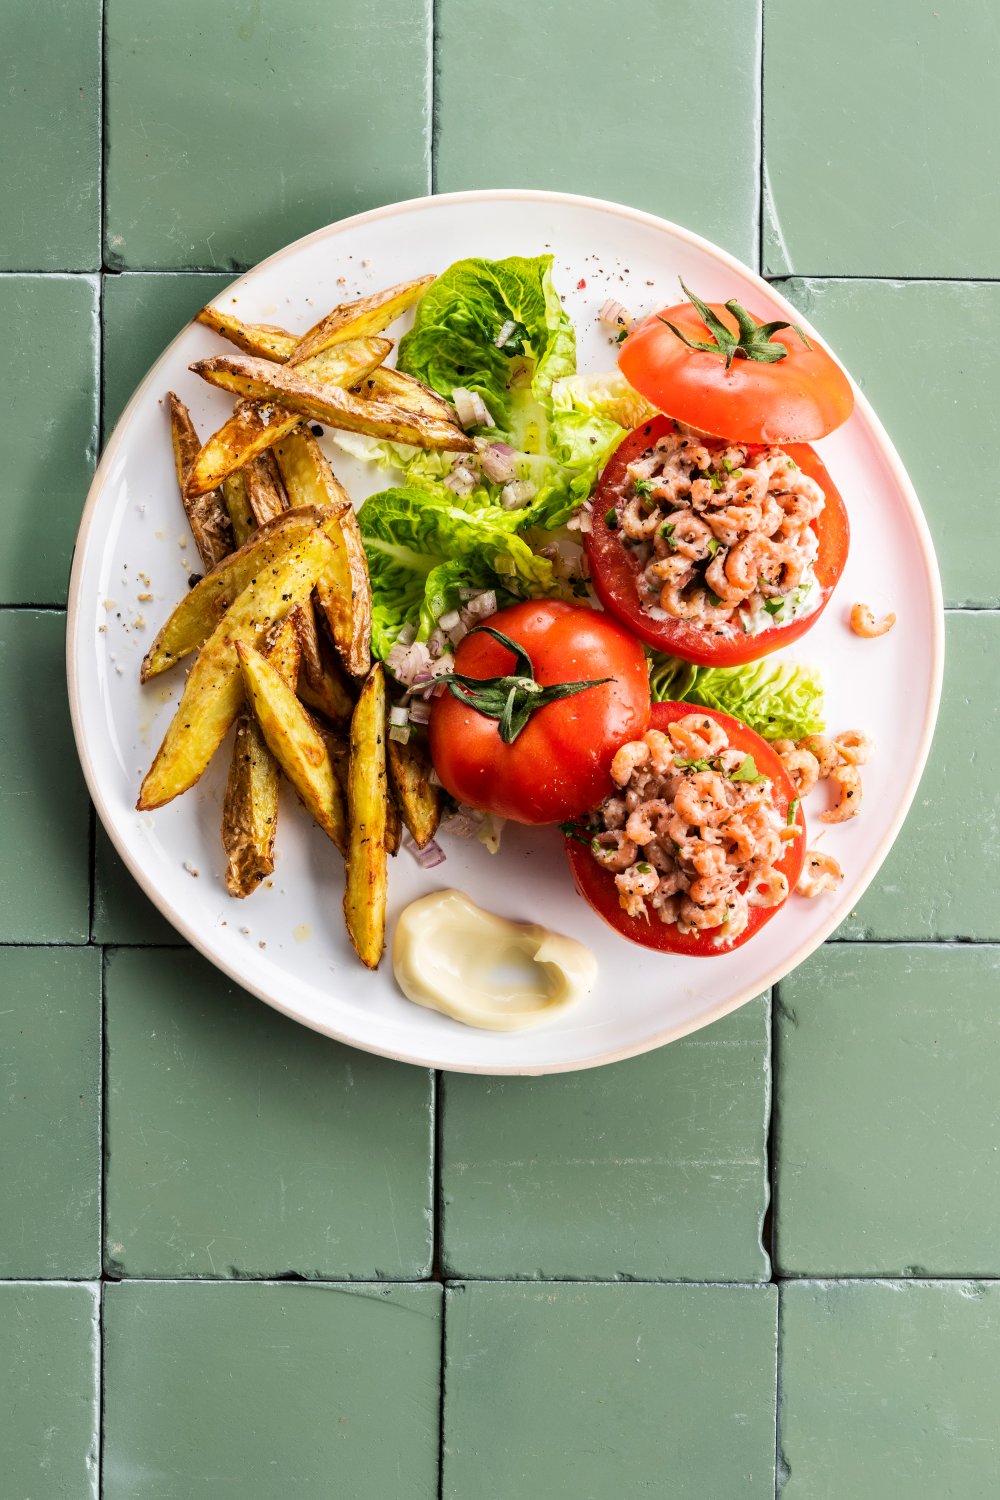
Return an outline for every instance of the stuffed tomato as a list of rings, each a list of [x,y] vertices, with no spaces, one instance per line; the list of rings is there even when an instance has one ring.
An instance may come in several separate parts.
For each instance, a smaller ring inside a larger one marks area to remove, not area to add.
[[[604,607],[647,644],[701,666],[732,666],[757,659],[797,639],[818,620],[846,566],[850,526],[843,501],[818,454],[805,443],[771,447],[699,436],[664,416],[637,427],[621,444],[606,465],[592,503],[591,530],[585,539],[593,585]]]
[[[610,792],[588,820],[566,827],[566,849],[578,889],[594,910],[623,936],[646,947],[689,956],[714,956],[740,947],[780,910],[801,875],[805,846],[805,822],[794,785],[774,749],[748,727],[721,712],[675,703],[653,704],[649,731],[620,749],[612,762]]]

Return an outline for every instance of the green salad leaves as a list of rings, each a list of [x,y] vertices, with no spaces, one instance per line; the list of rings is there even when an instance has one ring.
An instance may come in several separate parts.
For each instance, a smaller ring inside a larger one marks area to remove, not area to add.
[[[440,615],[459,607],[462,588],[497,589],[499,602],[561,592],[548,559],[537,555],[515,531],[498,523],[494,515],[465,509],[448,490],[406,486],[387,489],[368,498],[357,513],[367,555],[373,596],[372,649],[376,656],[385,658],[405,623],[416,624],[418,640],[426,640]]]
[[[680,701],[718,710],[741,720],[767,740],[797,739],[825,730],[822,682],[816,669],[801,664],[769,658],[739,666],[724,668],[696,667],[677,658],[653,652],[650,665],[650,684],[653,701]]]

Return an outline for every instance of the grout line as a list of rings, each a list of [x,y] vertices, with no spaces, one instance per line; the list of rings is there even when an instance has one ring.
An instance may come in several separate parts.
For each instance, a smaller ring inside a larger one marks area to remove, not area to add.
[[[107,986],[108,950],[103,948],[101,954],[100,990],[101,1006],[101,1018],[100,1037],[101,1048],[100,1095],[101,1146],[99,1168],[100,1254],[101,1280],[106,1280],[107,1161],[109,1137],[108,1124],[109,1102],[108,1030],[107,1019]]]
[[[190,951],[190,945],[182,941],[176,943],[156,942],[131,942],[112,938],[104,941],[86,938],[76,941],[70,939],[28,940],[8,939],[0,941],[0,949],[24,949],[100,948],[105,955],[116,950],[147,950],[166,953],[178,953]],[[987,949],[1000,947],[1000,937],[979,939],[961,936],[939,937],[869,937],[845,938],[830,936],[825,943],[856,947],[913,947],[950,949],[955,948]]]
[[[783,1309],[783,1297],[781,1284],[779,1281],[776,1314],[775,1377],[775,1398],[774,1421],[775,1430],[774,1467],[775,1500],[779,1500],[786,1478],[782,1448],[781,1416],[783,1384],[782,1349]]]
[[[441,1304],[440,1354],[439,1369],[439,1409],[438,1432],[438,1477],[437,1500],[444,1500],[444,1471],[446,1416],[446,1365],[448,1298],[442,1285]]]
[[[106,1410],[106,1381],[105,1377],[106,1355],[105,1320],[105,1288],[103,1280],[98,1289],[98,1314],[99,1350],[98,1370],[99,1376],[98,1405],[97,1460],[97,1493],[99,1497],[104,1495],[104,1457]]]
[[[759,0],[759,29],[758,52],[759,68],[758,159],[757,248],[757,273],[764,276],[765,256],[765,127],[764,91],[765,87],[765,9],[764,0]]]
[[[432,195],[437,193],[437,165],[440,135],[439,62],[440,22],[440,8],[441,0],[430,0],[429,10],[430,30],[430,58],[429,100],[430,114],[430,157],[429,188]]]

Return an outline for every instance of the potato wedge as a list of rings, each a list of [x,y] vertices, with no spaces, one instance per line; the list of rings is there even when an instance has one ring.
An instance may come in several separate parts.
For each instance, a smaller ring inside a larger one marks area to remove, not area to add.
[[[348,672],[355,677],[365,676],[370,665],[371,593],[365,550],[355,512],[316,439],[301,427],[275,446],[275,453],[289,496],[295,506],[334,506],[334,512],[324,528],[335,546],[335,563],[317,583],[317,598],[333,640]]]
[[[246,481],[247,499],[256,525],[261,526],[274,519],[288,508],[288,501],[283,482],[270,449],[250,462],[246,467]]]
[[[387,800],[386,829],[385,842],[387,854],[394,858],[398,853],[401,845],[403,826],[399,808],[395,799],[390,791]]]
[[[174,392],[167,392],[175,466],[183,506],[203,567],[210,569],[233,549],[234,538],[222,497],[215,488],[191,500],[184,491],[187,477],[198,455],[201,446],[188,409]]]
[[[230,521],[235,544],[239,549],[247,542],[257,527],[250,503],[248,481],[249,463],[242,468],[224,478],[221,485],[221,491]]]
[[[416,302],[434,279],[433,274],[408,282],[400,283],[373,295],[337,306],[302,337],[289,357],[289,364],[300,365],[331,345],[350,339],[381,333],[399,316]]]
[[[424,847],[436,833],[441,817],[440,791],[430,781],[431,764],[426,736],[419,736],[413,728],[405,745],[390,739],[386,742],[390,784],[398,803],[403,821],[418,847]]]
[[[238,596],[258,575],[266,572],[293,547],[303,542],[318,525],[330,518],[324,513],[310,507],[284,513],[274,521],[261,528],[238,550],[222,560],[180,601],[160,631],[143,661],[140,677],[144,683],[167,669],[204,643]]]
[[[196,315],[195,321],[210,328],[247,353],[282,362],[287,359],[297,343],[295,336],[282,329],[269,325],[247,325],[233,315],[209,304]]]
[[[246,356],[216,356],[190,365],[191,370],[212,384],[250,401],[279,403],[280,409],[299,412],[302,416],[327,425],[432,450],[472,451],[475,443],[453,423],[411,412],[391,402],[376,398],[363,400],[349,391],[296,368]],[[200,455],[189,480],[188,493],[204,481],[199,471]]]
[[[223,845],[227,855],[226,885],[231,896],[246,898],[274,869],[274,843],[278,813],[279,768],[251,711],[245,706],[239,713],[225,795],[222,824]],[[285,682],[294,683],[298,671],[300,652],[293,611],[268,636],[262,653]]]
[[[261,654],[241,640],[236,645],[248,700],[269,749],[295,789],[303,804],[330,839],[344,852],[347,846],[347,821],[344,800],[323,737],[282,676]]]
[[[364,399],[380,399],[387,398],[405,410],[452,423],[456,421],[455,412],[445,399],[413,377],[392,367],[382,365],[371,372],[355,390]]]
[[[141,788],[137,806],[142,811],[162,806],[196,783],[238,714],[243,698],[242,677],[235,648],[236,640],[257,646],[273,623],[310,594],[318,576],[330,565],[331,541],[318,527],[280,558],[265,574],[257,576],[239,595],[206,642],[188,676],[177,710]]]
[[[300,650],[300,665],[297,689],[298,696],[309,707],[334,724],[347,723],[353,710],[354,701],[345,684],[341,671],[334,658],[332,650],[318,630],[312,602],[308,601],[295,611]]]
[[[200,451],[188,474],[186,494],[195,496],[218,486],[224,478],[269,448],[299,424],[301,416],[265,396],[262,405],[251,401],[240,402],[229,420],[208,441]],[[374,338],[347,341],[323,356],[318,367],[326,384],[350,386],[357,384],[378,366],[392,347],[390,341]],[[266,360],[267,370],[282,368]]]
[[[348,811],[349,825],[346,882],[343,906],[348,933],[361,961],[372,970],[378,966],[384,949],[387,890],[387,856],[386,851],[387,787],[385,749],[385,696],[384,673],[381,662],[375,662],[365,682],[351,721],[348,778]]]

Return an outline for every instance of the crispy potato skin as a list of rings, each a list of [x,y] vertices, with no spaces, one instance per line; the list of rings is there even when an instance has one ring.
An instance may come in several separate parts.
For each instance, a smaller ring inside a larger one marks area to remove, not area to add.
[[[186,481],[186,494],[193,497],[219,485],[227,476],[267,450],[299,424],[302,414],[281,404],[265,389],[262,401],[245,400],[238,403],[231,418],[206,443],[191,466]],[[356,385],[381,363],[392,347],[391,341],[378,338],[348,340],[320,356],[316,364],[316,380],[324,389]],[[281,372],[284,367],[271,361],[248,357],[252,365],[261,366],[265,372]],[[306,380],[313,367],[311,361],[298,372]],[[237,394],[254,394],[231,382],[227,389],[235,389]],[[215,383],[222,384],[224,378],[220,376]]]
[[[331,840],[344,852],[347,845],[347,820],[345,803],[323,736],[282,676],[261,654],[242,641],[236,645],[248,701],[269,749],[295,789],[302,803]]]
[[[185,491],[187,479],[200,450],[200,443],[188,409],[175,393],[168,392],[168,402],[175,467],[183,506],[203,566],[209,570],[233,549],[233,536],[227,512],[221,494],[214,488],[193,499],[188,498]]]
[[[274,844],[278,813],[279,768],[252,713],[245,706],[239,714],[224,800],[222,838],[227,857],[226,885],[230,895],[241,899],[249,895],[274,869]],[[300,650],[293,610],[283,621],[269,632],[262,653],[285,682],[294,682],[299,668]]]
[[[424,847],[436,833],[441,817],[440,792],[430,781],[431,762],[425,736],[420,736],[411,728],[410,739],[404,744],[387,738],[387,758],[391,785],[398,803],[403,821],[418,847]]]
[[[253,579],[300,542],[304,541],[317,526],[330,517],[310,507],[297,511],[290,511],[255,532],[241,548],[220,561],[178,604],[158,634],[143,662],[140,676],[143,683],[169,668],[203,643],[216,627],[228,608]]]
[[[325,529],[336,551],[329,571],[317,582],[316,597],[346,670],[354,677],[363,677],[369,669],[372,599],[364,545],[354,511],[318,442],[309,432],[299,428],[276,446],[275,453],[289,495],[296,506],[335,507]]]
[[[300,364],[327,348],[346,339],[381,333],[393,321],[416,302],[434,279],[433,274],[408,282],[401,283],[365,298],[337,306],[302,337],[289,357],[289,364]]]
[[[332,545],[324,532],[316,527],[307,538],[246,587],[220,621],[202,649],[187,678],[180,703],[140,791],[137,808],[144,811],[163,805],[192,786],[201,776],[238,713],[243,699],[242,677],[235,647],[237,641],[257,646],[271,626],[296,604],[309,596],[317,578],[328,565]]]
[[[318,630],[313,606],[311,600],[295,612],[296,616],[301,658],[297,692],[302,701],[332,724],[348,723],[353,711],[354,700],[347,688],[341,671],[330,647]]]
[[[384,668],[380,662],[374,664],[365,682],[351,721],[348,778],[349,834],[344,912],[349,936],[362,962],[372,970],[378,966],[384,949],[387,891],[387,796]]]
[[[471,451],[475,445],[454,423],[408,411],[392,402],[373,397],[367,401],[324,379],[317,379],[300,367],[291,368],[243,355],[214,357],[191,364],[191,370],[212,384],[250,401],[277,403],[312,420],[336,427],[432,450]],[[358,384],[363,375],[350,384]]]

